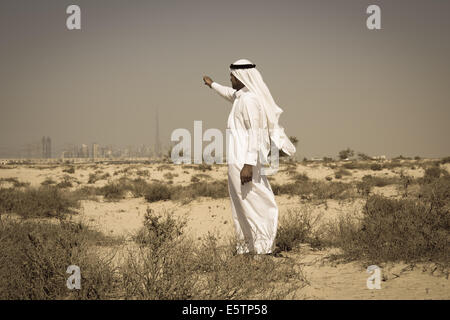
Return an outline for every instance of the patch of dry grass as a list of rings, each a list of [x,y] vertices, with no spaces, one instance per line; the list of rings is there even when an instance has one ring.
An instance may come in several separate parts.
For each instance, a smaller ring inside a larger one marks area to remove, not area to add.
[[[329,243],[343,249],[345,256],[351,259],[363,260],[378,263],[388,261],[414,261],[429,260],[442,262],[449,266],[450,253],[448,244],[450,239],[450,177],[441,177],[428,184],[422,185],[419,198],[391,199],[376,195],[368,198],[364,207],[363,216],[359,218],[344,217],[340,219],[330,227],[328,234]]]
[[[235,242],[228,245],[219,245],[216,236],[209,234],[197,243],[185,236],[183,232],[186,221],[174,219],[169,212],[164,215],[155,215],[152,211],[148,211],[144,228],[138,233],[136,240],[139,245],[139,249],[130,253],[126,263],[121,270],[126,295],[127,299],[220,299],[283,298],[289,293],[305,285],[305,279],[299,268],[289,259],[278,261],[265,255],[256,261],[252,255],[236,255]]]
[[[99,241],[109,240],[97,232],[89,230],[84,225],[60,220],[59,223],[16,221],[4,221],[0,225],[0,299],[12,299],[17,300],[30,299],[34,300],[75,299],[102,299],[109,298],[115,292],[114,271],[108,260],[97,256],[94,251],[89,248]],[[69,290],[66,286],[66,281],[69,276],[66,272],[69,265],[78,265],[81,270],[81,290]]]
[[[64,191],[57,187],[53,186],[42,186],[37,188],[28,187],[24,189],[15,189],[11,188],[7,189],[0,189],[0,213],[15,213],[25,218],[38,217],[60,217],[66,214],[75,212],[74,209],[79,208],[79,200],[73,193]]]

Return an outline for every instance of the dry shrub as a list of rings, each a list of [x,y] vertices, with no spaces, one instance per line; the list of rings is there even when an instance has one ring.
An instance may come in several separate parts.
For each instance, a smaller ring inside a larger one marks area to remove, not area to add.
[[[383,187],[388,185],[397,184],[401,183],[402,182],[400,178],[394,177],[382,177],[369,175],[365,175],[362,179],[362,181],[358,182],[356,185],[357,191],[364,196],[368,196],[370,193],[373,187]]]
[[[450,163],[450,157],[443,157],[445,158],[441,159],[440,163],[443,164]]]
[[[97,189],[97,194],[102,195],[103,195],[106,200],[113,201],[117,201],[124,198],[127,187],[125,186],[120,182],[110,182],[102,187]]]
[[[224,299],[228,300],[233,299],[281,299],[285,298],[292,292],[301,288],[306,285],[306,280],[300,267],[298,267],[293,259],[285,258],[275,258],[265,255],[254,256],[250,254],[236,255],[236,241],[230,240],[228,245],[219,245],[217,237],[211,234],[209,234],[202,239],[201,245],[197,246],[195,263],[197,272],[201,275],[199,283],[198,298],[203,299]]]
[[[276,244],[281,251],[289,251],[303,243],[307,243],[314,247],[320,247],[321,243],[319,231],[316,229],[321,216],[313,217],[309,208],[304,209],[292,209],[279,219],[279,226],[277,231]]]
[[[374,171],[381,171],[383,168],[381,164],[377,163],[373,163],[372,165],[371,163],[370,169]]]
[[[199,197],[223,198],[228,196],[228,186],[226,180],[221,181],[213,181],[211,182],[201,181],[193,183],[188,186],[175,186],[159,183],[148,184],[145,194],[145,199],[150,202],[153,202],[163,200],[179,200],[185,203]]]
[[[44,186],[54,185],[56,184],[56,180],[55,182],[52,178],[48,177],[40,184]]]
[[[309,180],[309,178],[306,173],[301,173],[297,174],[295,170],[296,175],[295,173],[294,176],[291,178],[297,182],[304,182]]]
[[[23,189],[0,189],[0,212],[6,212],[15,213],[25,218],[34,217],[60,217],[69,213],[74,213],[74,209],[79,208],[79,202],[77,197],[71,192],[61,190],[60,188],[53,186],[40,186],[42,187],[34,188],[30,187]]]
[[[109,178],[110,176],[109,172],[102,175],[101,172],[95,172],[97,173],[93,173],[89,174],[88,184],[93,184],[98,181],[100,180],[104,180]]]
[[[174,166],[173,165],[165,164],[161,164],[163,165],[159,165],[157,168],[158,172],[159,171],[167,170],[172,171],[174,170]]]
[[[141,176],[150,177],[150,173],[149,170],[137,170],[136,173],[136,175]]]
[[[431,183],[442,176],[448,176],[448,172],[440,167],[439,164],[436,164],[436,165],[426,168],[424,174],[423,178],[421,182],[425,184]]]
[[[144,227],[135,238],[139,248],[131,252],[121,272],[127,299],[230,299],[269,298],[281,298],[305,284],[304,278],[299,268],[295,266],[292,260],[288,259],[276,262],[270,256],[261,256],[262,259],[254,260],[252,255],[236,255],[235,244],[220,246],[215,236],[210,234],[202,239],[201,243],[196,243],[184,235],[185,220],[174,219],[169,213],[162,215],[155,215],[152,211],[148,210]]]
[[[310,180],[301,182],[297,181],[294,183],[290,183],[282,185],[276,184],[272,184],[272,189],[275,195],[287,194],[290,195],[296,195],[306,197],[311,197],[322,200],[327,199],[345,199],[352,198],[354,195],[353,189],[354,189],[353,185],[349,183],[337,182],[333,182],[311,181]]]
[[[431,259],[448,264],[450,255],[448,244],[450,239],[449,233],[450,229],[450,216],[449,212],[450,198],[450,178],[445,177],[437,180],[432,184],[424,186],[419,199],[403,199],[399,200],[386,198],[381,196],[372,196],[367,199],[361,219],[354,219],[344,218],[337,222],[329,233],[330,243],[342,248],[348,258],[368,260],[372,263],[376,263],[388,261],[413,261]]]
[[[110,297],[114,292],[114,271],[107,260],[96,255],[90,246],[97,242],[107,240],[104,236],[88,229],[81,224],[64,221],[58,223],[17,221],[4,221],[0,226],[0,299],[31,299],[35,300],[48,299],[104,299]],[[69,290],[65,284],[69,276],[66,272],[69,265],[76,265],[80,267],[81,275],[81,290]]]
[[[335,177],[336,179],[340,179],[344,176],[350,176],[353,174],[350,171],[343,168],[341,168],[335,172]]]
[[[145,199],[149,202],[154,202],[164,200],[170,200],[173,188],[172,186],[169,186],[165,184],[156,182],[157,183],[152,183],[150,184],[146,187],[144,195]]]
[[[193,243],[185,240],[182,234],[186,224],[184,220],[175,219],[168,213],[156,216],[152,210],[148,209],[145,217],[144,226],[134,238],[138,245],[137,249],[129,252],[128,258],[121,270],[123,284],[126,299],[188,299],[192,297],[197,279],[194,275],[194,271],[192,262]]]
[[[4,182],[10,183],[12,184],[14,188],[18,188],[25,187],[30,185],[30,183],[20,182],[16,177],[12,177],[10,178],[0,178],[0,184]]]
[[[70,174],[74,174],[75,172],[75,168],[74,166],[70,166],[67,168],[62,170],[62,172],[64,172]]]

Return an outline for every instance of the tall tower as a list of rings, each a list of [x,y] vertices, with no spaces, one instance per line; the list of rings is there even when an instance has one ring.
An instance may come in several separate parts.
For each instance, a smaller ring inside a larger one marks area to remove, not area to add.
[[[98,158],[99,154],[99,144],[95,143],[93,143],[92,146],[92,158],[94,159]]]
[[[155,122],[156,120],[155,127],[156,132],[155,135],[155,153],[156,157],[159,157],[161,154],[161,149],[159,131],[159,118],[158,107],[157,106],[156,111]]]
[[[47,143],[46,138],[47,137],[43,136],[41,142],[42,140],[42,158],[46,158],[47,156]]]
[[[47,148],[46,152],[47,150],[47,154],[46,158],[48,158],[48,159],[52,157],[51,148],[51,138],[49,137],[47,137],[46,142]]]

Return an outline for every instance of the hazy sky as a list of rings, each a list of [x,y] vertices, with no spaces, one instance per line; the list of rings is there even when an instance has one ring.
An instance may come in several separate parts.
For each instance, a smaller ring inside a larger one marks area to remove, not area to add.
[[[203,120],[204,129],[217,128],[224,130],[231,105],[203,84],[202,77],[205,73],[218,82],[229,86],[229,64],[240,58],[246,58],[256,63],[276,101],[283,111],[281,122],[288,134],[299,137],[298,157],[333,156],[346,147],[372,155],[440,157],[450,155],[450,33],[450,1],[376,0],[241,1],[133,0],[121,1],[103,0],[89,1],[41,0],[37,1],[1,0],[0,8],[0,153],[39,139],[44,135],[51,136],[55,149],[67,142],[127,145],[155,144],[155,108],[159,109],[161,142],[168,145],[171,132],[178,127],[193,130],[193,120]],[[69,31],[66,27],[66,7],[77,3],[81,8],[82,31]],[[366,28],[366,9],[371,3],[381,6],[381,30],[371,31]]]

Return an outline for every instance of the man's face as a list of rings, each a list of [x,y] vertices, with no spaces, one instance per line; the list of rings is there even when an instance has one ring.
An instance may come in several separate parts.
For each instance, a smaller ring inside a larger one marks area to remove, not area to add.
[[[231,73],[230,74],[230,79],[232,86],[233,89],[238,90],[239,90],[245,86]]]

